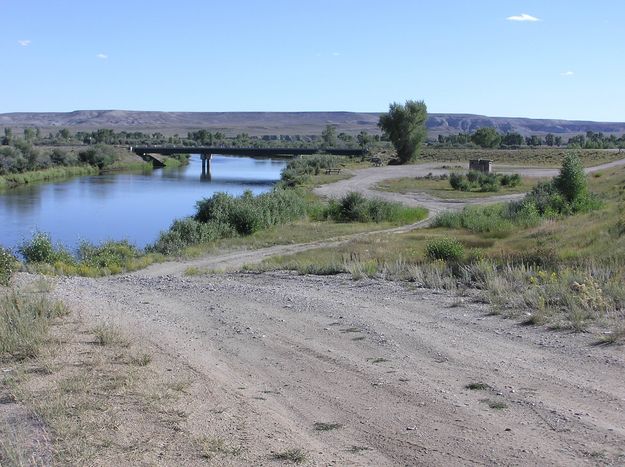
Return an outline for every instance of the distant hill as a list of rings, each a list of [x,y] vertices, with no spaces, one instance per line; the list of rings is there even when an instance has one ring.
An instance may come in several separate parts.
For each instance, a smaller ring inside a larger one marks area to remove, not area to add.
[[[0,127],[9,127],[20,129],[26,127],[38,127],[45,131],[54,131],[64,127],[74,131],[107,128],[119,130],[159,132],[169,135],[176,133],[183,134],[190,130],[205,128],[232,134],[243,132],[253,135],[272,134],[299,134],[306,135],[319,134],[327,124],[336,125],[338,132],[355,133],[364,130],[372,133],[377,132],[378,113],[340,112],[172,112],[105,110],[81,110],[65,113],[10,113],[0,114]],[[625,123],[496,117],[467,114],[430,114],[427,124],[430,137],[465,132],[472,132],[481,127],[493,127],[503,133],[514,131],[524,135],[553,133],[565,137],[589,131],[620,135],[625,133]]]

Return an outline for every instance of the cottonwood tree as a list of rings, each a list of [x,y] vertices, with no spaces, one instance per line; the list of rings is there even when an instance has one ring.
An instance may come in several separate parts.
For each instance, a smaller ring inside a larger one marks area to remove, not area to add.
[[[495,128],[489,127],[484,127],[478,129],[471,137],[471,141],[477,145],[484,148],[493,148],[498,147],[501,143],[502,138]]]
[[[414,160],[418,157],[421,146],[426,137],[426,131],[427,109],[426,104],[422,101],[417,101],[409,100],[403,105],[396,103],[390,104],[388,113],[381,115],[379,120],[378,125],[391,142],[396,149],[398,158],[402,164]]]

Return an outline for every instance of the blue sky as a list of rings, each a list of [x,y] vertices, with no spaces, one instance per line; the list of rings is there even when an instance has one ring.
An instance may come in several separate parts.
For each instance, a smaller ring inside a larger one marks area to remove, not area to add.
[[[624,0],[517,0],[448,0],[444,2],[408,0],[223,1],[99,0],[0,0],[0,54],[2,58],[0,112],[26,111],[69,111],[79,109],[106,109],[188,111],[385,111],[390,102],[423,98],[430,112],[472,113],[497,116],[625,121]]]

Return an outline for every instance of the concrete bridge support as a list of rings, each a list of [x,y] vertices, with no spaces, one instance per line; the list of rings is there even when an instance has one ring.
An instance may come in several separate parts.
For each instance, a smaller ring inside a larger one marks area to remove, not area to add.
[[[201,154],[202,168],[201,180],[206,180],[210,181],[211,179],[210,166],[210,161],[212,157],[212,154],[203,154],[205,153]]]

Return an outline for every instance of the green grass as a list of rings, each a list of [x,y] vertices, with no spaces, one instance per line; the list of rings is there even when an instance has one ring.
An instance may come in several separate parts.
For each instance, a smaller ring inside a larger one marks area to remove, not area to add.
[[[55,167],[46,169],[27,172],[4,175],[0,176],[0,189],[7,188],[12,188],[21,185],[63,179],[77,176],[94,175],[99,173],[98,167],[85,165],[64,167]]]
[[[448,180],[407,177],[404,178],[386,180],[377,184],[375,188],[381,191],[400,193],[410,193],[419,192],[426,193],[441,199],[468,199],[485,198],[510,194],[521,193],[529,191],[536,183],[542,179],[523,177],[521,184],[513,188],[503,187],[497,192],[482,192],[475,189],[471,191],[462,191],[454,190],[450,185]]]

